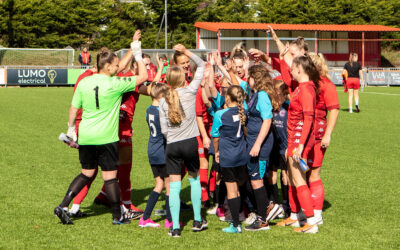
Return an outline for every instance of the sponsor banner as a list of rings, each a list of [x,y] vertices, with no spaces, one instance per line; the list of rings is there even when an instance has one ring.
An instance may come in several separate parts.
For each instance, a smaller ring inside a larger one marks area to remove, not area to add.
[[[344,86],[343,85],[342,77],[341,75],[343,70],[329,70],[328,73],[331,78],[331,81],[336,85]],[[363,71],[364,80],[366,83],[367,79],[367,75],[366,71]]]
[[[378,85],[376,86],[382,85],[386,86],[390,84],[390,71],[369,71],[368,74],[368,85]]]
[[[390,79],[390,85],[400,85],[400,71],[391,71],[389,75]]]
[[[68,84],[72,85],[76,85],[75,84],[79,76],[87,70],[85,69],[68,69]]]
[[[342,70],[332,70],[327,72],[329,73],[329,74],[331,78],[331,81],[336,85],[343,85],[342,78],[341,76]]]
[[[0,69],[0,85],[5,85],[6,83],[6,70],[4,69]]]
[[[66,85],[68,82],[68,69],[7,69],[7,85],[32,85],[36,86],[45,85]]]

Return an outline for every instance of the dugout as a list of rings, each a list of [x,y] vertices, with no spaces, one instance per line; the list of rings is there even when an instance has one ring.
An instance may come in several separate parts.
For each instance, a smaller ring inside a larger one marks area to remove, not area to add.
[[[205,22],[196,22],[194,26],[196,27],[196,43],[197,49],[215,49],[221,52],[230,52],[234,45],[242,41],[244,42],[246,49],[255,48],[265,51],[271,56],[275,57],[279,56],[278,50],[272,38],[266,31],[269,24],[273,28],[279,37],[283,42],[294,40],[299,36],[304,37],[308,44],[310,51],[320,52],[323,53],[328,62],[329,66],[343,66],[348,60],[350,52],[356,52],[359,56],[359,60],[363,67],[381,67],[381,41],[399,41],[400,39],[382,39],[380,35],[384,32],[400,32],[400,28],[378,25],[344,25],[322,24],[278,24],[256,23],[239,23]]]

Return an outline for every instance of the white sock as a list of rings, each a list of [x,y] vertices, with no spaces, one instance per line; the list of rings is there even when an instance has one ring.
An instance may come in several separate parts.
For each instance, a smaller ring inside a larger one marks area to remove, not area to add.
[[[314,216],[317,218],[322,218],[322,210],[314,210]]]
[[[121,210],[121,214],[123,214],[128,210],[124,205],[120,205]]]
[[[290,219],[294,220],[298,220],[298,214],[296,213],[291,212]]]
[[[307,224],[310,225],[315,225],[316,223],[316,219],[313,215],[312,217],[307,218]]]
[[[359,105],[359,101],[355,101],[355,105],[358,106]]]
[[[69,209],[70,213],[75,214],[80,210],[80,204],[73,204],[70,210]]]

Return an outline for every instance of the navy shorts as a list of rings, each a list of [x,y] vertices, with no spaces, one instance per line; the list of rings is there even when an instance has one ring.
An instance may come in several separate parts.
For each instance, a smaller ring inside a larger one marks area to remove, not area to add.
[[[250,180],[261,180],[265,177],[264,176],[268,175],[268,165],[269,161],[263,161],[258,158],[260,157],[250,157],[247,164],[248,173]]]

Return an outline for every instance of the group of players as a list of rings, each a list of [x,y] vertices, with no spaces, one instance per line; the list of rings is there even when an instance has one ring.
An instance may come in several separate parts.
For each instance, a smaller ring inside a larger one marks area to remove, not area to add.
[[[94,202],[111,207],[113,214],[113,224],[128,224],[131,219],[140,218],[139,227],[161,227],[150,218],[159,197],[165,187],[166,218],[164,226],[169,229],[169,235],[178,238],[181,234],[180,211],[185,205],[180,199],[181,181],[187,173],[190,184],[192,206],[194,214],[193,231],[202,231],[208,227],[208,223],[201,215],[202,207],[230,224],[221,231],[228,233],[242,233],[241,221],[248,225],[244,230],[255,231],[270,229],[269,222],[277,217],[284,218],[276,226],[294,226],[296,232],[318,233],[318,226],[323,223],[322,214],[324,190],[320,175],[324,154],[329,145],[339,112],[339,103],[335,86],[329,79],[328,70],[322,55],[308,52],[308,46],[301,37],[291,43],[283,44],[270,26],[270,31],[280,52],[279,58],[271,58],[260,50],[251,49],[247,52],[239,45],[234,47],[229,58],[223,61],[219,53],[214,52],[204,61],[181,45],[174,46],[175,52],[171,60],[157,55],[157,67],[153,66],[148,55],[142,55],[140,44],[140,31],[135,32],[131,48],[121,61],[109,49],[102,49],[97,56],[97,66],[95,70],[88,70],[78,78],[70,111],[68,135],[79,144],[79,156],[83,172],[73,180],[62,203],[53,210],[63,224],[72,224],[71,217],[81,217],[86,215],[80,210],[80,205],[97,173],[97,167],[101,166],[104,186]],[[130,174],[132,166],[132,122],[136,105],[140,95],[150,95],[153,101],[146,111],[146,119],[150,132],[148,147],[148,156],[155,181],[155,186],[149,197],[144,212],[131,204],[131,191]],[[277,169],[281,169],[282,205],[278,200]],[[280,72],[280,76],[272,79],[271,68]],[[209,172],[209,160],[213,166]],[[73,199],[72,208],[67,209]],[[250,67],[250,57],[254,60]]]

